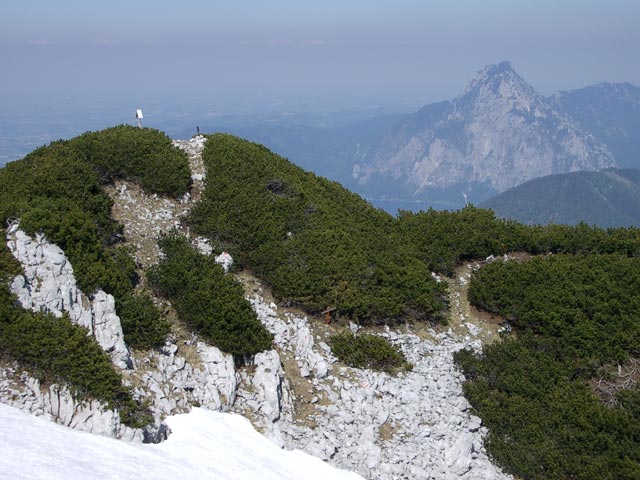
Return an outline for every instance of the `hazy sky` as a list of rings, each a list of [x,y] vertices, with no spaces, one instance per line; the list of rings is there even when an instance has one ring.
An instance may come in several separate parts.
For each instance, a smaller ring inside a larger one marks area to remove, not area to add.
[[[38,98],[73,100],[154,97],[177,102],[196,97],[232,102],[271,103],[285,99],[323,106],[353,102],[392,104],[407,101],[448,99],[460,92],[467,80],[484,65],[510,59],[518,72],[544,95],[605,81],[628,81],[640,85],[640,0],[460,0],[440,1],[418,0],[327,0],[310,2],[298,0],[108,0],[2,0],[0,7],[0,107]]]

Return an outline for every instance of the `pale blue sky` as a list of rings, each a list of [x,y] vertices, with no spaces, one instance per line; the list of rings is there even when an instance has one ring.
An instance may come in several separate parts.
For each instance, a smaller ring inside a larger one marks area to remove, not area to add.
[[[120,0],[100,1],[78,0],[2,0],[0,7],[0,102],[18,102],[25,98],[66,98],[74,102],[84,98],[153,97],[174,101],[199,96],[260,104],[295,98],[308,107],[310,98],[320,106],[328,99],[386,104],[441,100],[458,94],[467,79],[485,64],[511,59],[516,70],[538,90],[546,94],[605,81],[628,81],[640,85],[640,0],[579,1],[467,0],[445,1],[413,0],[377,1],[326,0],[319,2],[284,0],[183,0]]]

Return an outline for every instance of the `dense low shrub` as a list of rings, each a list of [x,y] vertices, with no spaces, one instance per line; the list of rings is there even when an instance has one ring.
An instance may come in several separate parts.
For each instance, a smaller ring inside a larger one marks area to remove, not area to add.
[[[435,320],[443,319],[445,286],[432,281],[430,271],[452,274],[459,262],[514,251],[524,251],[532,253],[619,253],[630,256],[640,253],[640,229],[603,230],[582,224],[574,227],[557,226],[529,227],[495,218],[492,212],[470,206],[455,212],[401,212],[396,220],[335,183],[302,170],[264,147],[227,135],[217,134],[209,137],[203,156],[209,177],[216,181],[208,183],[201,202],[192,209],[189,221],[195,231],[211,239],[218,249],[230,251],[240,266],[246,266],[268,283],[281,301],[301,306],[311,313],[318,313],[328,307],[335,306],[338,315],[357,319],[362,323],[395,322],[413,318]]]
[[[148,276],[151,284],[157,293],[169,299],[181,319],[208,341],[225,352],[239,356],[244,355],[252,355],[272,347],[272,336],[259,321],[249,302],[245,299],[243,287],[230,275],[225,275],[224,270],[217,264],[212,256],[206,256],[199,253],[189,245],[188,241],[177,233],[163,237],[159,242],[165,257],[158,265],[149,271]]]
[[[640,261],[619,255],[554,255],[523,262],[497,262],[487,265],[473,275],[468,297],[477,306],[504,316],[514,328],[516,336],[485,347],[481,356],[465,350],[456,354],[456,360],[465,373],[464,391],[474,409],[489,429],[487,450],[504,468],[523,479],[640,479],[640,396],[637,389],[620,391],[617,406],[608,409],[589,387],[601,374],[601,367],[616,364],[640,353]]]
[[[117,305],[117,313],[121,320],[122,329],[128,345],[133,348],[138,349],[145,350],[161,346],[164,342],[167,335],[170,331],[170,325],[167,319],[162,316],[150,297],[144,294],[131,294],[121,298]]]
[[[582,224],[571,226],[562,225],[528,226],[496,218],[492,211],[480,209],[470,205],[458,211],[436,211],[432,209],[415,213],[407,211],[399,211],[397,226],[404,241],[415,246],[416,256],[434,271],[452,275],[457,265],[466,260],[479,259],[515,251],[528,252],[533,254],[552,253],[595,254],[618,253],[628,256],[640,256],[640,228],[631,228],[603,229]]]
[[[37,215],[42,217],[42,225],[35,224],[32,226],[47,233],[57,230],[55,226],[49,227],[49,221],[54,220],[58,223],[63,222],[54,218],[70,209],[84,213],[82,223],[88,217],[92,223],[93,237],[98,238],[98,244],[109,244],[111,239],[119,233],[121,227],[109,217],[112,203],[108,195],[103,191],[97,174],[91,165],[87,163],[82,154],[70,146],[68,141],[57,141],[48,146],[37,149],[21,160],[7,164],[0,172],[0,211],[2,222],[11,217],[20,218],[33,210],[45,211]],[[81,237],[77,242],[85,242],[87,238]],[[45,213],[51,209],[50,215]]]
[[[190,183],[190,171],[186,154],[178,148],[173,146],[170,138],[158,130],[146,128],[142,129],[127,125],[121,125],[101,131],[86,133],[70,141],[71,146],[79,151],[94,169],[103,181],[111,181],[118,178],[123,178],[139,183],[147,192],[176,197],[185,194]]]
[[[212,239],[214,244],[230,252],[239,265],[250,267],[253,272],[268,282],[279,299],[316,313],[334,305],[338,315],[356,318],[361,322],[395,322],[405,318],[440,320],[445,288],[433,280],[427,267],[413,255],[411,246],[396,233],[393,218],[337,184],[304,171],[262,146],[227,135],[212,135],[206,144],[204,158],[209,177],[216,181],[208,183],[201,202],[192,209],[189,221],[195,231]]]
[[[385,338],[371,334],[361,334],[357,335],[350,332],[344,332],[330,337],[328,342],[334,355],[349,366],[391,372],[395,371],[401,368],[410,369],[412,368],[400,350],[394,346]]]

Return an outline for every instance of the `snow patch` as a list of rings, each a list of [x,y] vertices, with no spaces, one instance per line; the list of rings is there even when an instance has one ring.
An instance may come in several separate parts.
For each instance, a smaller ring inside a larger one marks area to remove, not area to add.
[[[0,404],[0,422],[4,430],[0,438],[0,470],[5,478],[64,480],[104,479],[137,480],[144,478],[184,478],[192,480],[327,480],[361,480],[358,475],[336,469],[318,459],[299,451],[285,451],[255,431],[247,420],[239,415],[218,413],[195,408],[188,414],[177,415],[166,419],[173,433],[165,443],[155,445],[134,444],[72,430],[23,413],[15,408]]]

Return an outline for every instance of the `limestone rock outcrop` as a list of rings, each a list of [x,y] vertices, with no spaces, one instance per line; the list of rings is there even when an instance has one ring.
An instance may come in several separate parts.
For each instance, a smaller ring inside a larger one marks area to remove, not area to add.
[[[114,364],[123,369],[131,368],[131,357],[125,342],[120,320],[116,313],[114,297],[100,290],[88,297],[77,287],[72,266],[61,249],[37,233],[34,239],[21,230],[17,223],[8,232],[7,244],[12,254],[23,265],[23,274],[15,277],[11,284],[11,290],[18,298],[23,308],[35,311],[46,311],[60,318],[66,312],[72,322],[86,328],[88,332],[105,351],[109,353]]]
[[[62,425],[96,434],[132,441],[145,441],[145,431],[141,429],[133,429],[122,424],[117,411],[109,408],[106,404],[93,400],[78,402],[66,387],[55,384],[47,386],[42,386],[38,380],[19,370],[15,366],[0,369],[0,402],[17,407],[34,415],[44,417]],[[151,427],[149,432],[155,429]]]
[[[510,479],[489,461],[482,443],[487,431],[479,418],[471,414],[469,405],[462,392],[463,376],[453,362],[453,352],[466,347],[479,349],[481,328],[463,329],[464,334],[431,330],[426,338],[409,330],[402,332],[388,329],[381,335],[400,347],[414,367],[412,371],[396,375],[342,366],[319,336],[313,334],[313,328],[308,319],[288,312],[279,313],[277,305],[268,303],[259,291],[249,298],[261,321],[273,333],[280,357],[289,355],[296,364],[299,377],[294,379],[290,374],[279,382],[280,368],[263,368],[273,361],[262,363],[264,359],[256,357],[256,374],[271,376],[272,390],[283,389],[282,395],[248,395],[255,403],[245,401],[244,386],[240,384],[236,408],[242,413],[249,405],[253,420],[272,438],[288,448],[299,448],[344,469],[355,471],[366,478],[385,479],[405,478],[420,479]],[[302,404],[294,405],[294,396],[306,393]],[[469,270],[458,280],[462,286],[468,282]],[[280,402],[280,417],[276,412],[276,402]],[[302,383],[294,390],[292,382]]]
[[[150,408],[158,420],[168,415],[187,412],[194,405],[214,410],[228,411],[235,402],[238,381],[232,356],[222,352],[217,348],[200,341],[195,338],[180,345],[174,341],[169,341],[158,351],[145,352],[141,357],[135,360],[135,372],[125,372],[125,377],[131,383],[136,385],[134,392],[136,396],[149,402]]]

